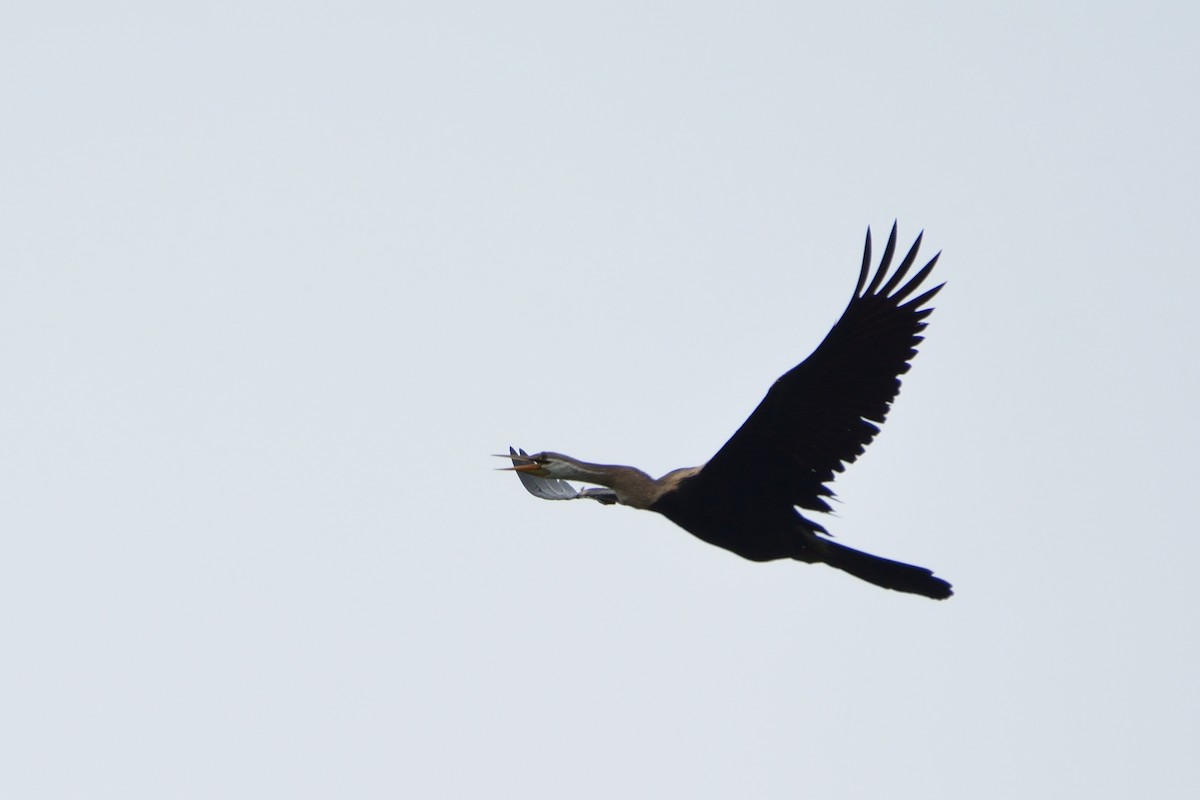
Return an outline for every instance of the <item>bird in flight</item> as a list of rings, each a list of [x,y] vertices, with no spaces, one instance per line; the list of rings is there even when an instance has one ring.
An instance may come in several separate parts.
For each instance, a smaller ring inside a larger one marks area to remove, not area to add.
[[[901,386],[899,376],[907,372],[932,309],[927,305],[945,284],[940,284],[910,299],[933,270],[940,252],[906,282],[919,250],[922,232],[894,272],[888,275],[895,252],[897,232],[894,223],[878,268],[871,274],[871,234],[868,228],[857,288],[842,315],[813,354],[778,379],[755,410],[706,465],[676,469],[657,479],[634,467],[590,463],[552,452],[528,453],[509,447],[512,467],[529,493],[547,500],[592,499],[604,504],[618,504],[658,512],[700,539],[756,562],[786,559],[826,564],[880,587],[942,600],[952,595],[951,585],[927,569],[873,555],[833,542],[825,528],[798,510],[829,512],[830,482],[872,442]],[[571,480],[604,487],[576,489]]]

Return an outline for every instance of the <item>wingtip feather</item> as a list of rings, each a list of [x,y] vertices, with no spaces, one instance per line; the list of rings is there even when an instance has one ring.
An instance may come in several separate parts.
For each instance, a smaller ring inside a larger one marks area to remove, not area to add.
[[[880,265],[867,289],[866,294],[874,294],[878,288],[891,265],[891,261],[894,256],[897,238],[897,224],[894,220],[884,252],[881,258]]]

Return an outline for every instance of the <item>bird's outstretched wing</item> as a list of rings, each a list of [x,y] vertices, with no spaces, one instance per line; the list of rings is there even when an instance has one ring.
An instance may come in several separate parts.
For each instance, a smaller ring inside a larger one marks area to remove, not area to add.
[[[900,388],[899,376],[907,372],[932,309],[924,307],[942,288],[941,284],[909,300],[936,265],[940,252],[906,283],[904,279],[916,259],[922,236],[918,237],[894,273],[887,275],[895,250],[897,230],[894,223],[878,269],[870,277],[871,237],[868,228],[862,266],[856,290],[843,314],[819,346],[809,357],[778,379],[745,423],[690,482],[689,490],[707,491],[706,487],[738,488],[761,500],[786,503],[818,511],[831,510],[825,499],[834,494],[826,484],[860,455],[876,434]]]
[[[546,479],[520,471],[516,473],[522,484],[530,494],[545,500],[570,500],[582,498],[592,499],[604,504],[613,504],[617,503],[616,494],[613,490],[605,488],[594,488],[576,489],[565,481],[557,479]],[[510,446],[510,457],[514,466],[529,463],[531,460],[523,449],[517,450]]]

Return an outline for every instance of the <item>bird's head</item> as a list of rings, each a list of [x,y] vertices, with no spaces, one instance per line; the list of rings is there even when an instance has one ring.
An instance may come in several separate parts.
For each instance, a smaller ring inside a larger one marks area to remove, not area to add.
[[[559,453],[541,452],[531,455],[511,447],[509,454],[501,457],[510,459],[512,465],[503,469],[517,472],[526,489],[537,496],[549,499],[571,499],[581,496],[591,497],[603,503],[618,502],[638,508],[648,508],[661,492],[655,481],[643,472],[631,467],[588,463]],[[606,487],[602,490],[594,489],[575,490],[566,481],[580,481]]]
[[[550,452],[542,452],[530,455],[515,455],[507,456],[514,462],[513,466],[503,469],[530,474],[543,478],[558,478],[563,479],[576,477],[578,472],[577,462],[570,458],[561,454]]]

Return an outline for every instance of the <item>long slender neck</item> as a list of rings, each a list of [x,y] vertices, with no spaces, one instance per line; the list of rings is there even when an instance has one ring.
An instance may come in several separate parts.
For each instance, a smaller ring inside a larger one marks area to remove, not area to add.
[[[563,478],[598,484],[612,489],[616,492],[618,503],[636,508],[647,509],[661,494],[663,489],[657,481],[644,472],[634,467],[619,465],[605,465],[579,461],[572,459],[569,471],[564,470]]]

